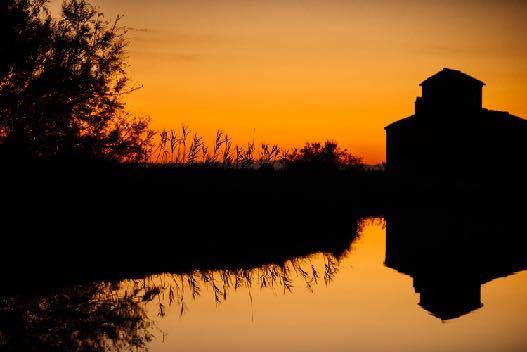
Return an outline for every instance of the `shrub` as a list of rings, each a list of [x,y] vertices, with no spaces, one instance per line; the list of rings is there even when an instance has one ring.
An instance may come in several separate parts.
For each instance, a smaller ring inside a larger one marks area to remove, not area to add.
[[[299,149],[295,148],[288,152],[284,153],[281,161],[286,169],[309,170],[358,170],[363,168],[363,164],[361,158],[355,156],[346,150],[339,148],[336,142],[332,141],[326,141],[323,145],[319,143],[307,143],[303,148]]]

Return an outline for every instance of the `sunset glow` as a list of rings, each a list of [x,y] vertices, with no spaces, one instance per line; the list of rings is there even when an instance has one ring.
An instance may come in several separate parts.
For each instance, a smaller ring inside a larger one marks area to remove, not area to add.
[[[3,187],[4,254],[0,257],[0,352],[244,351],[357,351],[525,352],[527,344],[527,205],[527,0],[0,0],[0,183]]]
[[[238,144],[250,141],[276,143],[283,147],[299,146],[308,141],[333,139],[371,163],[383,161],[385,157],[384,126],[413,112],[415,97],[419,95],[419,82],[444,67],[459,69],[486,82],[483,107],[507,111],[522,117],[527,117],[527,44],[527,4],[523,1],[400,1],[286,0],[282,1],[204,0],[183,1],[155,0],[99,0],[94,2],[107,16],[124,15],[122,24],[129,27],[129,51],[130,75],[134,83],[144,86],[128,98],[128,107],[133,113],[151,116],[153,128],[177,129],[183,122],[210,140],[218,128],[228,132]],[[54,11],[58,11],[60,1],[54,0],[51,4]]]

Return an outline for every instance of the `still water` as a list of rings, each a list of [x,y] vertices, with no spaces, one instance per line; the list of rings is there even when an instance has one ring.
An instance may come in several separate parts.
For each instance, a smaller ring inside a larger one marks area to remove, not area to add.
[[[483,284],[475,306],[468,302],[468,311],[453,318],[438,317],[441,309],[448,310],[444,305],[460,304],[451,300],[430,311],[420,306],[420,294],[415,292],[413,278],[386,266],[386,223],[380,219],[366,220],[357,238],[343,256],[335,258],[320,253],[290,261],[279,267],[268,266],[253,269],[248,272],[218,272],[195,273],[189,282],[189,276],[160,275],[149,278],[149,285],[165,288],[146,305],[147,316],[151,319],[152,339],[145,345],[152,351],[239,351],[243,350],[262,351],[525,351],[527,347],[527,271],[522,271],[503,277],[495,278]],[[460,290],[461,300],[472,300]],[[137,281],[125,285],[144,285]]]
[[[338,238],[324,237],[335,246],[319,241],[313,242],[311,255],[273,260],[279,264],[251,265],[214,265],[192,262],[179,272],[144,276],[125,274],[110,281],[90,281],[39,288],[33,287],[24,292],[3,292],[0,296],[0,349],[10,351],[177,351],[461,351],[527,351],[527,255],[522,217],[469,215],[430,211],[420,213],[399,211],[384,218],[361,219]],[[245,253],[258,253],[255,249],[244,246]],[[269,246],[264,252],[274,252]]]

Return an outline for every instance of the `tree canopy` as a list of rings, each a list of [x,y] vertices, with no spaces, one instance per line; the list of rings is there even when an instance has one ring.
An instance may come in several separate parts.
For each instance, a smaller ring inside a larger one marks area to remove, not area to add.
[[[124,96],[137,88],[130,85],[126,70],[126,28],[119,26],[119,17],[109,22],[103,14],[85,0],[66,0],[63,4],[62,13],[57,19],[52,16],[46,6],[47,0],[5,0],[0,3],[0,105],[0,143],[3,156],[47,158],[75,158],[108,159],[118,161],[138,161],[146,158],[153,134],[149,129],[147,119],[132,116],[125,109]]]

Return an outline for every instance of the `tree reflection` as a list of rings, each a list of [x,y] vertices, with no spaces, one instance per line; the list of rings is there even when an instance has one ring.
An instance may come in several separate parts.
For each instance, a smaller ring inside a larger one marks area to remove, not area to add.
[[[38,296],[18,295],[0,298],[0,327],[1,345],[10,351],[117,351],[144,348],[146,343],[152,339],[151,323],[142,304],[141,296],[133,293],[119,294],[119,284],[102,282],[85,285],[75,285]]]
[[[156,328],[155,319],[148,305],[157,305],[157,316],[164,317],[171,306],[176,307],[180,316],[187,313],[190,302],[201,296],[204,291],[211,292],[217,305],[225,302],[235,291],[246,290],[252,302],[252,289],[271,289],[286,294],[292,292],[297,284],[312,292],[318,284],[328,285],[337,274],[342,256],[323,254],[323,261],[315,261],[313,256],[289,259],[279,264],[272,263],[253,267],[220,269],[198,269],[187,272],[152,275],[134,279],[126,279],[113,282],[101,282],[50,289],[39,294],[25,294],[7,295],[0,298],[0,346],[8,351],[110,351],[147,350],[147,344],[152,340]]]

